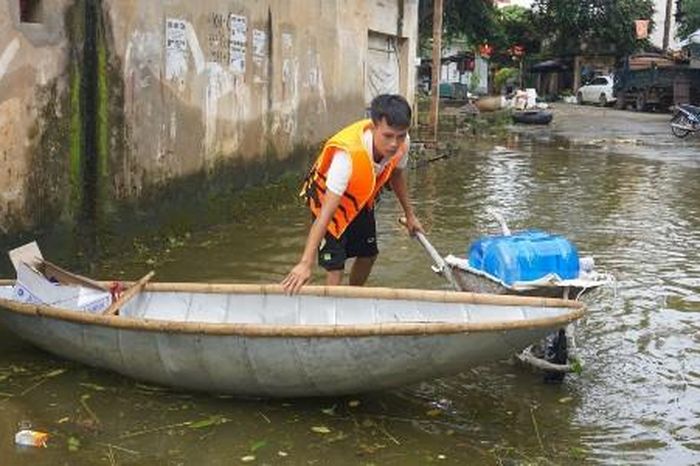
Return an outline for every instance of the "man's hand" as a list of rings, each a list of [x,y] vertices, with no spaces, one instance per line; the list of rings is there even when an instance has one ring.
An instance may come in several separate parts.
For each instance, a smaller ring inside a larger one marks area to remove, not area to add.
[[[281,283],[286,294],[291,295],[298,293],[301,288],[309,281],[312,273],[312,268],[310,263],[301,260],[290,272]]]
[[[425,234],[425,232],[420,222],[415,215],[411,214],[405,217],[405,223],[402,222],[411,236],[413,236],[418,232]]]

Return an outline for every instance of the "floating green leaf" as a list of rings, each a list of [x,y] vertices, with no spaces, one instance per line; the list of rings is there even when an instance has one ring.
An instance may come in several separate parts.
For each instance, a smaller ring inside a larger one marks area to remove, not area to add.
[[[72,437],[69,437],[67,442],[68,448],[69,451],[73,452],[78,451],[81,445],[81,443],[79,439],[75,437],[71,436]]]
[[[188,428],[197,429],[205,428],[224,423],[230,420],[220,415],[215,415],[217,416],[212,416],[208,418],[197,421],[192,422],[188,424]]]
[[[44,375],[45,378],[55,377],[62,374],[66,372],[66,369],[58,369],[51,371]]]
[[[104,391],[107,389],[106,388],[100,385],[92,383],[79,383],[80,386],[91,389],[97,391]]]
[[[579,375],[582,373],[583,369],[583,365],[581,361],[577,359],[574,359],[571,364],[572,370],[575,373]]]
[[[320,410],[325,414],[330,415],[335,415],[336,413],[336,405],[334,405],[330,408]]]
[[[263,440],[259,440],[252,445],[250,449],[251,452],[255,452],[260,449],[266,446],[267,445],[267,441]]]

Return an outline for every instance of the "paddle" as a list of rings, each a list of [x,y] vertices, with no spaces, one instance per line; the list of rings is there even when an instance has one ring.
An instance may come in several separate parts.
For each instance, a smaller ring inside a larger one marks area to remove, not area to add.
[[[138,293],[139,293],[146,284],[153,277],[155,273],[154,271],[151,271],[143,277],[137,282],[124,292],[121,297],[112,303],[103,313],[103,315],[117,315],[121,307]]]
[[[436,266],[434,269],[437,273],[443,276],[449,283],[454,290],[458,291],[462,291],[460,287],[453,276],[451,267],[446,263],[442,257],[428,240],[424,234],[420,232],[415,232],[415,237],[431,258]],[[405,217],[400,217],[398,220],[401,225],[406,226],[407,222]]]

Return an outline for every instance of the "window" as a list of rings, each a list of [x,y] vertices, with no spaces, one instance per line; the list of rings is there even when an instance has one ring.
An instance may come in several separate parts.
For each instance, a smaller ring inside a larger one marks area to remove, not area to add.
[[[591,83],[591,85],[605,85],[607,84],[607,80],[604,78],[595,78]]]
[[[24,23],[42,23],[42,4],[41,0],[19,0],[20,21]]]

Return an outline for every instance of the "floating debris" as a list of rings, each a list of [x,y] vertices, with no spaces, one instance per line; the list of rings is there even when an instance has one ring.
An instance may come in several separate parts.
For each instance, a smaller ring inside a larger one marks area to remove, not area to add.
[[[313,426],[312,428],[311,426],[311,431],[321,434],[327,434],[331,433],[331,429],[325,426]]]
[[[39,447],[45,447],[49,437],[48,433],[26,429],[24,429],[17,432],[15,436],[15,442],[17,445]]]

